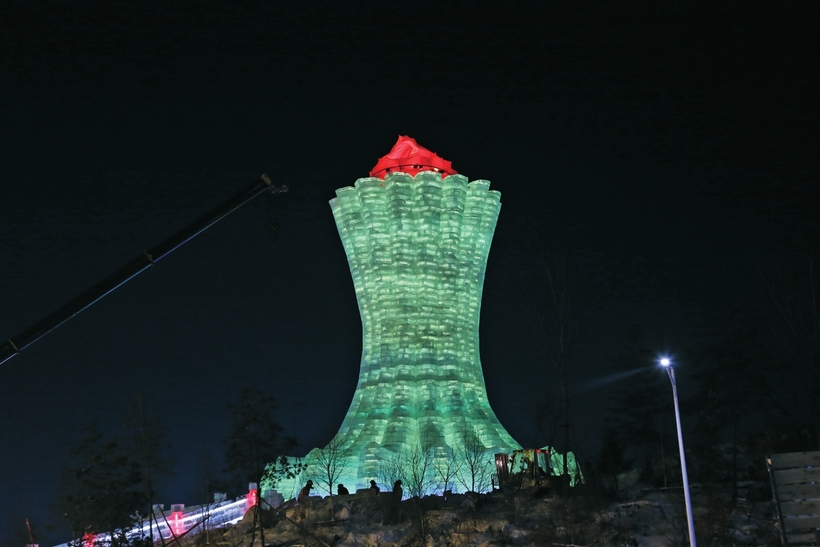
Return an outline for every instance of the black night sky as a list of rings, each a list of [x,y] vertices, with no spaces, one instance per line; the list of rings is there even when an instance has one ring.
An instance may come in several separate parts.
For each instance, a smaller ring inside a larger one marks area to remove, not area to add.
[[[403,133],[447,159],[470,179],[488,179],[502,194],[502,209],[488,265],[481,317],[482,361],[491,403],[504,426],[525,447],[545,444],[534,417],[541,402],[555,398],[557,379],[547,360],[535,307],[545,294],[539,256],[560,256],[572,261],[580,339],[571,374],[573,446],[582,461],[596,458],[609,392],[624,385],[595,382],[611,373],[632,324],[640,324],[649,350],[676,355],[683,395],[696,392],[689,370],[706,344],[718,337],[730,312],[768,333],[761,279],[792,266],[817,244],[818,126],[816,33],[802,2],[575,2],[309,2],[308,3],[79,1],[6,2],[0,8],[0,335],[9,338],[266,173],[290,193],[258,198],[128,284],[0,367],[0,542],[18,541],[26,516],[36,524],[43,545],[66,541],[68,532],[50,511],[63,461],[89,421],[113,430],[135,388],[153,394],[169,427],[177,474],[163,482],[162,502],[200,504],[203,467],[219,468],[228,417],[225,406],[242,386],[255,385],[277,399],[279,422],[299,440],[298,455],[328,441],[340,424],[355,389],[361,348],[361,324],[346,259],[328,204],[336,189],[362,178]],[[271,242],[267,224],[278,221],[278,238]]]

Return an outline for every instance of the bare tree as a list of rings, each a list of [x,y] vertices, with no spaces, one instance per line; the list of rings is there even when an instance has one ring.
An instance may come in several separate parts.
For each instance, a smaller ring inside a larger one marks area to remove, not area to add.
[[[448,447],[438,450],[433,462],[433,468],[439,486],[442,492],[446,492],[451,489],[455,483],[461,464],[460,460],[456,457],[455,451]]]
[[[556,405],[556,400],[552,398],[548,398],[539,402],[535,413],[536,427],[537,431],[543,439],[543,444],[554,448],[557,434],[556,421],[557,412]]]
[[[820,256],[816,249],[810,247],[801,253],[796,265],[789,269],[785,268],[764,279],[769,302],[770,322],[774,336],[787,360],[786,364],[798,372],[800,384],[798,392],[802,391],[807,399],[811,420],[815,428],[815,439],[820,447]]]
[[[60,477],[59,496],[52,507],[67,520],[75,540],[87,534],[108,534],[112,545],[130,545],[127,533],[139,520],[138,512],[145,507],[148,497],[143,488],[141,461],[116,437],[106,437],[92,424],[86,428],[85,434],[71,454],[69,461]]]
[[[126,447],[139,461],[142,471],[142,483],[147,502],[146,507],[146,514],[151,516],[153,503],[156,495],[155,486],[158,475],[167,475],[171,473],[173,465],[169,455],[169,445],[167,441],[168,428],[154,411],[156,403],[153,397],[144,395],[136,390],[124,419],[124,427],[132,433],[126,439]],[[150,520],[148,537],[153,537],[153,525]]]
[[[624,342],[614,360],[615,369],[618,373],[630,372],[630,380],[621,384],[611,396],[608,406],[608,419],[614,427],[614,434],[620,443],[632,453],[645,468],[646,478],[653,481],[662,479],[664,487],[668,485],[669,472],[666,460],[666,444],[675,436],[668,431],[670,421],[674,421],[673,408],[668,395],[669,385],[665,375],[653,365],[655,357],[646,346],[644,335],[639,324],[633,323],[628,327]],[[661,476],[656,475],[660,465]]]
[[[282,427],[274,420],[272,412],[275,407],[274,400],[257,388],[243,388],[236,402],[228,405],[231,415],[231,432],[225,439],[227,447],[225,455],[226,471],[231,472],[237,482],[254,483],[261,485],[265,480],[272,483],[276,479],[270,477],[271,469],[269,462],[276,462],[272,469],[285,469],[287,473],[294,471],[284,454],[297,444],[294,438],[282,436]],[[259,503],[254,506],[251,543],[252,545],[258,528],[261,542],[265,543]]]
[[[384,457],[379,459],[377,471],[377,481],[383,490],[392,487],[396,480],[404,480],[404,455],[402,451],[397,452],[390,452]]]
[[[419,435],[414,435],[407,448],[401,452],[404,475],[404,483],[410,496],[414,496],[420,499],[431,492],[436,483],[434,466],[435,456],[435,449]]]
[[[397,480],[401,480],[409,496],[415,496],[420,498],[430,493],[436,485],[435,448],[431,443],[418,434],[411,434],[404,446],[379,462],[378,476],[380,484],[391,489]]]
[[[309,464],[312,471],[311,474],[317,485],[327,492],[329,495],[333,495],[333,488],[344,471],[348,459],[349,453],[344,446],[340,437],[336,436],[323,448],[313,450],[310,455],[311,460]]]
[[[471,492],[485,492],[491,490],[495,470],[494,455],[485,446],[476,432],[469,428],[465,428],[462,433],[462,442],[456,452],[456,457],[460,462],[455,478],[464,489]]]
[[[575,313],[574,293],[573,288],[574,276],[570,265],[567,260],[559,257],[548,258],[544,251],[540,248],[541,270],[546,282],[547,301],[540,306],[537,299],[531,299],[535,313],[540,325],[549,360],[559,380],[559,397],[561,420],[561,426],[563,433],[563,475],[569,475],[567,455],[569,451],[570,438],[569,409],[569,377],[572,359],[579,331]]]
[[[709,463],[703,472],[717,474],[708,479],[715,480],[727,471],[715,444],[725,440],[728,433],[731,451],[728,473],[732,486],[732,504],[738,500],[738,481],[742,472],[738,461],[744,437],[749,434],[756,435],[760,424],[770,413],[768,378],[764,371],[771,368],[768,363],[768,354],[760,344],[760,333],[754,324],[746,322],[744,313],[732,312],[722,322],[720,333],[700,353],[704,356],[697,365],[693,377],[700,387],[692,399],[693,406],[698,409],[697,437],[702,437],[702,441],[712,441],[712,446],[707,445],[699,450],[699,454],[708,454]]]

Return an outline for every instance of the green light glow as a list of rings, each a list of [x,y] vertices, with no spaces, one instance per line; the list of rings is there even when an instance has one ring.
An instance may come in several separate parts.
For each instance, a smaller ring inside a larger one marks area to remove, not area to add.
[[[490,246],[500,208],[500,192],[490,191],[488,181],[471,181],[458,174],[441,179],[440,173],[422,172],[413,177],[403,173],[389,174],[384,181],[377,178],[358,179],[354,187],[339,188],[330,203],[348,259],[361,314],[363,330],[363,349],[359,381],[352,403],[338,434],[351,454],[366,454],[359,467],[355,483],[362,487],[379,474],[378,462],[386,453],[410,449],[411,438],[422,438],[424,444],[448,453],[457,450],[466,431],[477,434],[488,451],[507,452],[520,447],[500,424],[488,402],[479,358],[478,329],[482,289]]]
[[[465,176],[452,175],[442,179],[440,173],[423,171],[414,176],[393,172],[384,179],[362,178],[352,187],[339,188],[330,204],[350,266],[362,322],[363,346],[358,385],[351,405],[332,445],[342,448],[345,464],[337,481],[354,488],[366,488],[372,478],[384,486],[392,485],[383,469],[385,463],[420,449],[438,464],[448,460],[464,472],[465,462],[479,447],[485,477],[494,473],[494,454],[522,448],[500,424],[489,404],[479,356],[479,320],[482,290],[489,251],[501,204],[499,192],[490,190],[488,180],[467,181]],[[298,480],[319,476],[318,448],[304,458],[309,471]],[[454,481],[450,489],[462,492],[477,481]],[[297,485],[277,484],[277,489],[287,496]],[[481,487],[484,491],[491,485],[485,480]]]

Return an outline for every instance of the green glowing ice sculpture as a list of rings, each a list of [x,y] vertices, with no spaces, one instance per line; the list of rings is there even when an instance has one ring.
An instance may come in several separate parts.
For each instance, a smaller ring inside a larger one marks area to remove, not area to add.
[[[385,179],[362,178],[352,187],[340,188],[330,203],[349,262],[360,311],[363,330],[363,349],[358,384],[354,398],[335,440],[347,460],[338,482],[365,488],[371,478],[386,483],[385,463],[420,450],[434,459],[431,468],[454,462],[460,469],[480,447],[484,464],[492,467],[492,454],[521,448],[500,423],[489,405],[479,355],[479,317],[483,283],[489,250],[500,207],[500,193],[489,189],[489,182],[481,180],[470,182],[462,175],[441,176],[437,171],[422,171],[413,176],[401,172],[388,174]],[[473,489],[468,485],[459,487],[458,477],[453,477],[452,490]],[[305,461],[313,467],[318,453],[314,450]]]

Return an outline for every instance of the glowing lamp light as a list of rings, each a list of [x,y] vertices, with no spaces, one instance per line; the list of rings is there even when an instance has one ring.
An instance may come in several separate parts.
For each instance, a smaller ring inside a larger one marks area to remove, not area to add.
[[[659,362],[665,369],[670,380],[672,388],[678,440],[680,461],[685,502],[690,547],[697,547],[692,505],[689,484],[681,422],[677,389],[677,383],[674,368],[669,357],[661,357]]]

